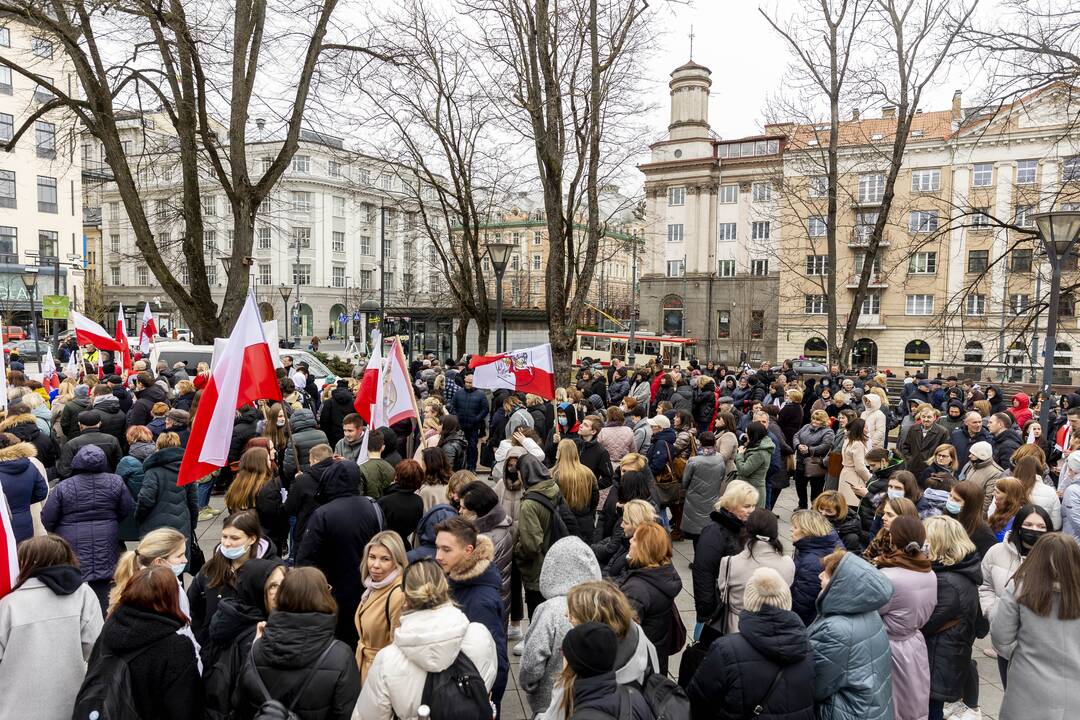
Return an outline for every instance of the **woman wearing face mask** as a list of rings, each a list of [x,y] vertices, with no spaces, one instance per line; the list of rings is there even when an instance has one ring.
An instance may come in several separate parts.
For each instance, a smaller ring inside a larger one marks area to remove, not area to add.
[[[914,504],[906,498],[888,498],[882,504],[881,526],[862,555],[865,559],[875,565],[881,557],[895,551],[895,547],[891,533],[892,522],[897,518],[903,516],[918,519],[918,513]]]
[[[905,498],[913,502],[921,518],[926,506],[922,493],[912,473],[905,471],[896,471],[888,479],[885,499],[898,499]],[[878,505],[874,520],[871,525],[870,536],[875,537],[882,526],[882,515],[885,509],[885,503],[883,502]]]
[[[384,531],[374,535],[365,548],[364,561],[361,567],[361,578],[365,589],[355,616],[359,639],[355,656],[360,670],[360,681],[362,686],[378,652],[392,643],[394,630],[400,625],[400,620],[404,607],[404,595],[401,589],[401,574],[407,564],[404,546],[398,534],[392,531]]]
[[[270,405],[266,412],[266,420],[264,421],[261,435],[271,441],[274,447],[285,447],[287,444],[287,438],[284,430],[287,418],[283,406],[279,403],[275,403]]]
[[[964,528],[969,538],[975,546],[981,560],[997,541],[996,537],[988,525],[986,517],[982,509],[984,493],[981,483],[970,481],[965,481],[953,486],[950,492],[950,497],[945,507],[946,515],[957,519]]]
[[[257,514],[254,510],[244,510],[231,515],[224,521],[220,537],[220,541],[213,554],[199,572],[187,593],[190,609],[191,625],[200,644],[207,643],[210,623],[221,600],[235,596],[236,573],[247,560],[257,558],[276,558],[277,554],[271,543],[263,537]]]
[[[1015,574],[1025,560],[1037,541],[1053,527],[1050,516],[1042,507],[1035,505],[1023,505],[1016,514],[1012,529],[1006,533],[1006,538],[991,548],[982,560],[982,583],[979,589],[980,604],[983,614],[989,621],[993,621],[999,602],[1005,595]],[[998,666],[1003,685],[1007,682],[1008,659],[998,654]]]
[[[283,553],[287,544],[289,527],[289,519],[284,510],[280,481],[274,472],[272,450],[260,447],[253,447],[246,450],[240,458],[239,467],[225,497],[226,508],[232,513],[253,508],[258,514],[260,525],[268,536]]]

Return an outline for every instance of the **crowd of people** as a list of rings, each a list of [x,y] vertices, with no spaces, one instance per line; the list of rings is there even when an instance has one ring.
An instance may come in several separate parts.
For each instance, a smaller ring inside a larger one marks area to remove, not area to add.
[[[8,410],[0,425],[0,480],[18,547],[19,583],[0,602],[0,718],[336,719],[498,718],[508,686],[521,688],[532,717],[547,720],[694,718],[970,720],[981,716],[975,639],[989,636],[1006,692],[998,718],[1065,718],[1077,697],[1069,681],[1080,672],[1080,395],[1064,396],[1053,409],[1054,430],[1043,438],[1028,396],[950,378],[911,377],[891,404],[887,377],[866,372],[800,378],[789,365],[759,368],[582,366],[552,400],[477,388],[464,362],[419,360],[411,367],[422,418],[372,429],[354,409],[357,378],[342,378],[320,390],[306,368],[287,359],[278,376],[283,399],[238,409],[226,466],[195,484],[178,487],[177,476],[209,369],[138,365],[131,376],[65,378],[52,393],[17,369],[8,374]],[[790,538],[782,538],[776,500],[794,485]],[[212,550],[203,554],[197,527],[225,512]],[[675,565],[675,542],[692,558],[687,589]],[[692,596],[694,623],[686,628],[678,598],[685,588]]]

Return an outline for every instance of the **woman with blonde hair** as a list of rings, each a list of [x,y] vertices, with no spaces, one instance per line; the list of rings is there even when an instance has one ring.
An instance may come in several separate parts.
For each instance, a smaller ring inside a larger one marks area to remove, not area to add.
[[[881,509],[881,527],[871,540],[863,554],[863,558],[875,565],[885,556],[896,550],[891,533],[892,522],[899,517],[911,517],[919,520],[918,511],[914,503],[906,497],[897,498],[889,497],[882,502]]]
[[[725,557],[737,554],[741,550],[740,541],[747,517],[757,508],[759,494],[756,488],[743,480],[732,480],[728,485],[716,504],[710,516],[710,521],[702,531],[695,551],[692,573],[697,624],[694,633],[696,639],[705,623],[711,619],[718,608],[720,600],[716,591],[721,563]]]
[[[817,617],[816,600],[821,588],[820,577],[822,559],[838,548],[844,548],[843,543],[829,519],[816,510],[796,510],[791,517],[791,537],[794,548],[793,558],[795,570],[794,578],[791,583],[792,609],[807,627]]]
[[[461,610],[452,603],[445,573],[435,560],[423,559],[404,567],[400,586],[404,599],[399,628],[394,632],[393,642],[378,653],[371,665],[352,716],[353,720],[390,720],[395,717],[413,718],[417,716],[428,674],[441,672],[451,666],[460,653],[464,653],[477,669],[489,693],[494,683],[497,669],[496,645],[484,625],[470,622]]]
[[[356,653],[362,687],[378,651],[391,644],[394,631],[400,624],[405,598],[401,585],[401,575],[407,565],[406,552],[401,538],[395,531],[384,531],[374,535],[365,548],[363,562],[360,569],[362,582],[365,588],[355,615],[355,622],[359,637]]]
[[[577,536],[590,546],[595,540],[595,526],[596,510],[599,500],[599,492],[596,479],[592,471],[581,463],[577,446],[572,439],[562,439],[557,446],[555,465],[552,470],[552,476],[556,481],[567,504],[576,518],[578,527]]]
[[[630,540],[630,548],[627,558],[629,571],[616,581],[627,597],[637,616],[646,635],[656,648],[661,674],[666,674],[670,655],[682,652],[682,646],[678,645],[674,627],[678,620],[674,602],[682,588],[682,581],[672,562],[672,545],[667,531],[657,523],[651,521],[638,525]]]
[[[242,454],[239,463],[239,467],[225,497],[226,507],[230,513],[251,509],[257,512],[260,524],[267,536],[273,541],[280,552],[284,553],[287,544],[289,519],[284,511],[280,480],[274,472],[269,451],[261,447],[251,447]]]

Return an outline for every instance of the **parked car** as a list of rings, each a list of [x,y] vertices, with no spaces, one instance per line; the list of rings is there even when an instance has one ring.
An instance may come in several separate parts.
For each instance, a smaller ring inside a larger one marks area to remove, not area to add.
[[[829,370],[825,364],[815,361],[799,359],[791,361],[793,369],[799,376],[823,376],[828,374]]]
[[[196,345],[188,342],[166,341],[158,340],[152,347],[149,358],[151,367],[156,367],[157,361],[164,361],[171,368],[177,361],[185,361],[189,369],[192,373],[200,362],[211,364],[215,347],[211,345]],[[336,377],[325,365],[309,352],[305,350],[277,349],[278,357],[291,356],[295,363],[306,362],[320,392],[325,382],[336,382]]]
[[[30,340],[15,340],[5,343],[4,347],[10,350],[18,350],[19,355],[25,361],[38,361],[42,359],[51,345],[51,339],[47,338],[43,338],[38,341]]]
[[[27,336],[26,330],[19,326],[3,326],[0,332],[0,336],[2,336],[2,340],[0,340],[5,345],[12,341],[26,340]]]

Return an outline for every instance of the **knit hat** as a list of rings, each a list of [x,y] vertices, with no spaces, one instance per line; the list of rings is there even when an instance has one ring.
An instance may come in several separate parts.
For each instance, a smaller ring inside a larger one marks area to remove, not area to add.
[[[981,441],[971,445],[969,449],[969,454],[977,460],[982,461],[990,460],[993,456],[993,449],[989,442]]]
[[[614,631],[607,625],[596,622],[587,622],[571,628],[564,638],[562,644],[562,651],[568,665],[578,677],[587,678],[612,672],[615,664],[618,641]]]
[[[89,386],[84,384],[80,384],[75,387],[74,395],[76,398],[85,399],[89,397]]]
[[[1074,452],[1076,451],[1070,453],[1066,461],[1066,465],[1071,472],[1076,473],[1080,473],[1080,452]]]
[[[187,426],[190,418],[190,414],[188,411],[181,409],[171,409],[166,414],[166,418],[170,420],[175,424],[180,425]]]
[[[792,605],[791,590],[776,570],[766,567],[761,567],[754,571],[744,590],[744,608],[751,612],[759,612],[763,605],[767,604],[782,610],[790,610]]]
[[[662,430],[671,428],[671,423],[665,415],[658,415],[649,419],[649,423],[657,427]]]

